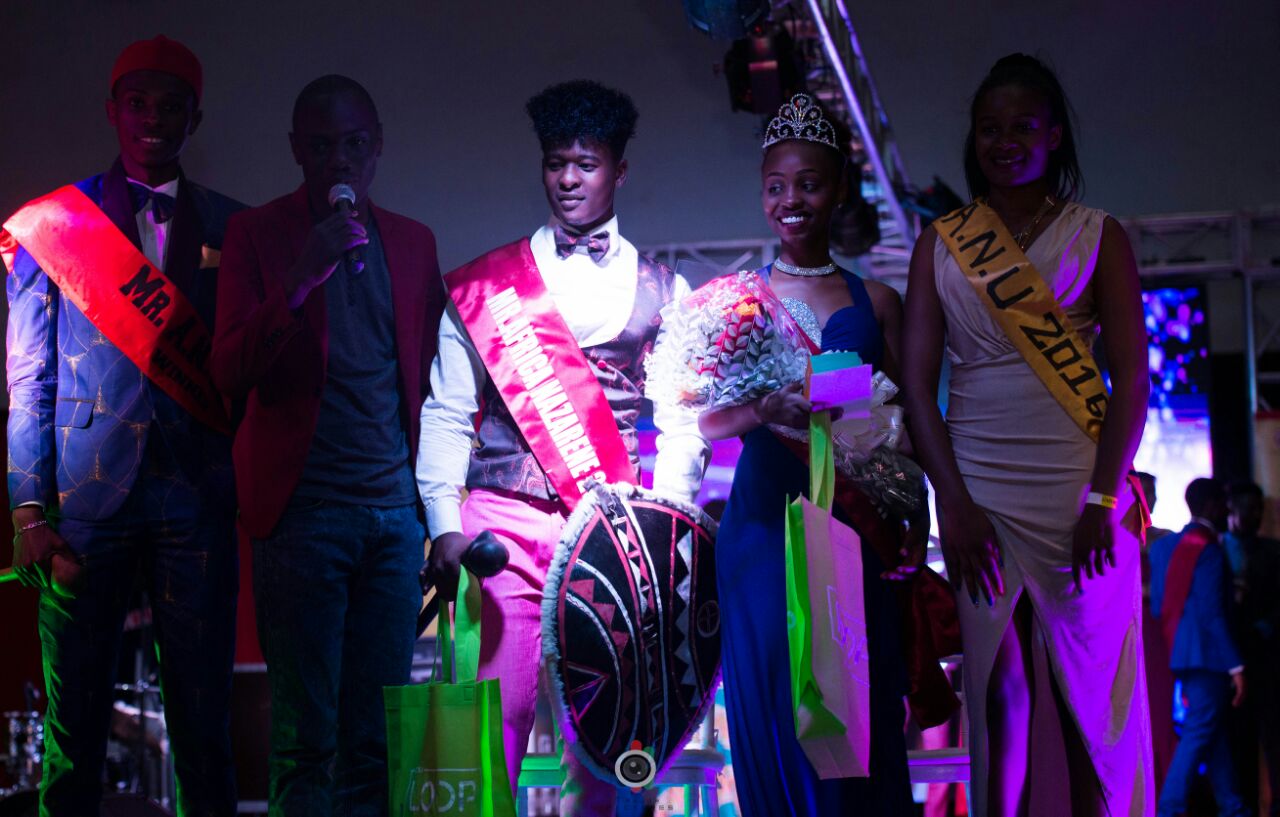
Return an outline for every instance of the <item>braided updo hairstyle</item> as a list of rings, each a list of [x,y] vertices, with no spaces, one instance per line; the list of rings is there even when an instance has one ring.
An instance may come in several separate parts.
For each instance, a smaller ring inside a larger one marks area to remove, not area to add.
[[[966,181],[972,198],[988,195],[990,186],[978,163],[975,147],[975,135],[977,110],[982,97],[992,89],[1014,85],[1042,94],[1048,105],[1051,125],[1061,126],[1061,145],[1049,154],[1046,177],[1054,196],[1062,200],[1077,200],[1084,192],[1084,180],[1078,161],[1072,124],[1074,112],[1055,74],[1039,59],[1019,52],[1001,58],[994,64],[973,95],[970,106],[970,124],[964,147],[964,165]]]

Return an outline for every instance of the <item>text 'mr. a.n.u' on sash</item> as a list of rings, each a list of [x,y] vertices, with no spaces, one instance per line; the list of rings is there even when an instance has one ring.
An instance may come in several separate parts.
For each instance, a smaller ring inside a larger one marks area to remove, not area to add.
[[[525,239],[495,250],[446,276],[447,289],[487,370],[530,449],[560,497],[571,509],[577,504],[588,481],[636,483],[636,474],[605,394],[578,343],[553,302]]]
[[[938,219],[934,225],[946,247],[988,311],[1043,384],[1084,433],[1098,442],[1108,400],[1106,386],[1089,346],[1074,328],[1044,278],[1025,255],[992,208],[979,200]]]
[[[211,332],[182,291],[144,256],[96,204],[75,186],[66,186],[27,204],[4,223],[0,241],[5,266],[10,271],[18,244],[27,251],[66,298],[79,308],[91,323],[153,382],[200,422],[218,431],[229,434],[229,425],[223,404],[207,370],[207,361],[212,349]]]

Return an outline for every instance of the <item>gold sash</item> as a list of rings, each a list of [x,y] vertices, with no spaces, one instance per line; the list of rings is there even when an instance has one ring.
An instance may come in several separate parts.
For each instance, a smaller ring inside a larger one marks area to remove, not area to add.
[[[935,221],[937,232],[983,304],[1033,371],[1074,422],[1096,443],[1099,438],[1108,400],[1107,389],[1089,347],[1070,322],[1047,283],[1021,250],[995,212],[984,203],[974,202]]]

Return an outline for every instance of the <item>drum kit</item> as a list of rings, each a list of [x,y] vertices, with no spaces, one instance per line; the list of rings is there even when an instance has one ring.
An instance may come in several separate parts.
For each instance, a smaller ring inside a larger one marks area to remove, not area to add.
[[[8,778],[9,785],[0,788],[0,798],[7,798],[19,792],[34,790],[39,780],[43,755],[44,731],[43,716],[37,711],[17,710],[2,713],[8,724],[7,752],[4,758],[4,768]]]
[[[557,719],[572,725],[577,755],[600,777],[635,791],[652,783],[657,772],[694,737],[706,715],[719,665],[719,627],[714,580],[714,522],[697,507],[666,499],[632,486],[595,486],[569,519],[553,563],[543,600],[544,632],[555,633],[544,645]],[[126,666],[121,675],[134,681],[116,684],[104,784],[103,814],[166,814],[175,802],[174,779],[150,640],[149,606],[143,600],[125,626],[137,636],[131,675]],[[35,815],[46,728],[30,683],[25,709],[3,713],[9,728],[3,767],[8,779],[0,779],[0,817]],[[479,577],[492,576],[507,567],[506,545],[487,531],[475,539],[461,561]],[[433,595],[419,617],[419,634],[434,619],[440,601]],[[600,624],[581,610],[610,610],[607,638],[599,640]],[[588,672],[599,681],[585,697],[576,673]],[[426,565],[421,577],[425,597],[432,588]]]
[[[175,802],[174,780],[161,700],[149,647],[149,608],[143,606],[128,615],[125,633],[137,635],[136,647],[132,652],[132,674],[126,666],[122,675],[135,680],[115,684],[116,699],[112,709],[105,764],[103,814],[166,814]],[[26,683],[24,708],[2,713],[7,725],[7,740],[0,761],[0,817],[34,817],[38,812],[38,793],[45,751],[46,723],[38,705],[41,695],[33,683]]]
[[[24,709],[3,712],[7,727],[7,740],[2,762],[5,778],[0,787],[0,815],[20,815],[35,812],[37,787],[40,777],[44,751],[44,727],[43,716],[36,708],[40,695],[34,684],[27,682],[24,686]]]

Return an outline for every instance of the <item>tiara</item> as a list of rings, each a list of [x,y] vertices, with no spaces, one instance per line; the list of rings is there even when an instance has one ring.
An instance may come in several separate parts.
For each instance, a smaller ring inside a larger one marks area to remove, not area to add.
[[[780,107],[777,115],[769,123],[766,129],[762,149],[767,149],[772,145],[782,141],[796,139],[816,142],[838,150],[835,128],[827,119],[811,97],[805,94],[796,94],[791,100]]]

